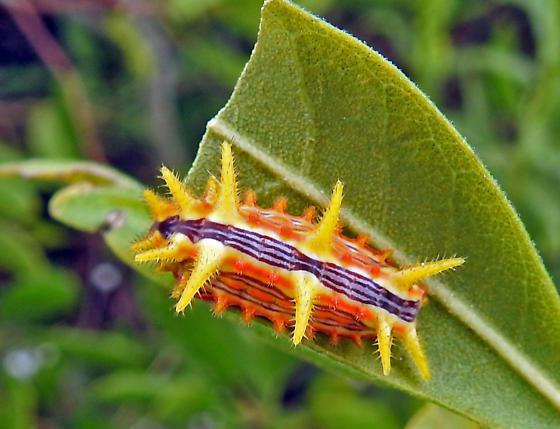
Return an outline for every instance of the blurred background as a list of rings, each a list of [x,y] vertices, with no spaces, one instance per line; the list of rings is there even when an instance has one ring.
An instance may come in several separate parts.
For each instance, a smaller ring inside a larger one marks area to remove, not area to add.
[[[75,232],[50,220],[45,205],[55,188],[16,180],[1,180],[0,185],[0,428],[193,428],[361,428],[402,429],[423,403],[396,392],[333,376],[258,341],[249,330],[212,317],[207,305],[198,305],[182,319],[174,316],[167,293],[119,263],[106,249],[100,236]],[[0,163],[30,157],[85,159],[108,163],[152,186],[161,162],[187,173],[207,121],[225,104],[256,40],[261,0],[0,0]],[[471,144],[517,208],[557,285],[560,275],[560,4],[555,0],[474,1],[438,0],[411,2],[402,0],[303,0],[298,3],[363,40],[397,65],[439,106]]]

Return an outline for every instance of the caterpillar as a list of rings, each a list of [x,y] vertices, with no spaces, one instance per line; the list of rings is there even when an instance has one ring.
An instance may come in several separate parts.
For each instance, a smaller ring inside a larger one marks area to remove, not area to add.
[[[377,341],[383,375],[388,375],[391,368],[391,347],[394,336],[401,340],[423,379],[430,379],[430,370],[416,330],[416,319],[426,294],[420,280],[464,264],[464,258],[450,258],[404,267],[397,266],[390,258],[391,252],[370,247],[366,235],[350,238],[342,234],[339,218],[343,195],[343,185],[339,180],[334,187],[330,201],[319,221],[312,206],[299,217],[286,213],[287,201],[281,197],[269,209],[258,207],[255,193],[249,190],[239,202],[232,146],[225,141],[221,147],[221,181],[211,176],[202,197],[195,197],[182,181],[166,167],[161,167],[161,176],[169,191],[170,198],[163,197],[148,188],[143,194],[155,223],[145,237],[131,246],[137,263],[156,262],[161,270],[172,272],[177,282],[171,294],[176,300],[175,311],[182,314],[195,297],[214,303],[214,313],[220,315],[229,307],[238,307],[245,322],[249,323],[256,317],[267,319],[279,334],[291,328],[293,345],[298,345],[305,338],[312,341],[317,333],[326,334],[334,344],[341,339],[350,339],[360,347],[363,341]]]

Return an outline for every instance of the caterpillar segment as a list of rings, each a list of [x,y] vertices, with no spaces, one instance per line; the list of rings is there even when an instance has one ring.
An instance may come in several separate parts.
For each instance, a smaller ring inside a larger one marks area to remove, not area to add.
[[[461,265],[465,262],[463,258],[450,258],[437,261],[421,263],[419,264],[413,265],[398,271],[391,278],[398,287],[408,290],[412,285],[417,283],[420,281]]]
[[[317,294],[321,289],[321,286],[319,282],[314,276],[304,272],[294,272],[295,282],[294,281],[295,296],[295,326],[292,339],[294,345],[298,345],[302,340],[307,329],[313,308],[314,301]]]
[[[365,341],[373,343],[376,338],[383,374],[388,375],[391,369],[391,346],[394,337],[404,344],[422,379],[430,379],[429,366],[416,332],[416,318],[426,293],[420,283],[423,279],[457,267],[465,261],[461,258],[451,258],[400,268],[390,260],[390,250],[378,250],[368,246],[369,238],[363,235],[353,238],[343,236],[339,219],[343,195],[343,185],[339,180],[334,187],[332,197],[321,219],[316,221],[315,208],[309,207],[300,217],[287,214],[287,200],[278,198],[271,208],[259,208],[254,191],[247,191],[240,203],[231,146],[225,141],[222,146],[221,176],[219,181],[211,176],[202,198],[195,198],[177,176],[165,167],[160,170],[171,197],[164,198],[149,190],[145,192],[145,198],[155,222],[145,238],[131,246],[137,262],[156,262],[162,271],[171,271],[177,280],[172,296],[178,299],[174,309],[180,313],[196,298],[214,302],[214,314],[219,315],[231,307],[239,308],[244,322],[249,323],[256,317],[268,319],[279,334],[290,328],[294,345],[300,344],[305,337],[311,342],[317,332],[327,335],[335,345],[342,339],[349,339],[359,346]]]
[[[158,248],[165,245],[165,239],[158,230],[153,230],[148,233],[146,237],[136,242],[131,246],[131,250],[134,254],[138,254],[146,250],[150,250]]]
[[[379,351],[381,359],[382,369],[384,375],[389,375],[391,368],[391,363],[390,359],[391,357],[392,335],[392,330],[391,323],[387,316],[383,314],[379,314],[377,320],[377,339]]]
[[[234,162],[230,144],[224,144],[222,147],[221,174],[221,182],[216,203],[212,215],[221,221],[227,221],[231,223],[240,222],[238,195]]]
[[[219,184],[216,178],[212,176],[210,176],[207,182],[206,188],[204,193],[203,198],[204,203],[210,207],[214,205],[218,199],[219,189]]]
[[[333,254],[333,239],[337,234],[341,207],[343,195],[343,184],[338,180],[333,190],[331,199],[325,212],[321,220],[317,226],[303,243],[304,248],[308,249],[309,251],[324,257],[332,258]]]
[[[173,172],[163,165],[161,171],[161,177],[165,182],[173,201],[178,207],[180,216],[188,216],[188,214],[192,212],[196,199],[192,197],[184,185]]]
[[[217,274],[221,264],[226,254],[226,249],[222,244],[214,240],[202,240],[198,243],[198,253],[192,270],[184,281],[184,287],[181,287],[182,291],[181,295],[175,307],[177,313],[182,312],[191,302],[194,297],[198,292],[213,276]]]
[[[150,189],[146,189],[144,192],[144,198],[150,210],[152,218],[154,218],[155,221],[160,222],[173,215],[176,213],[176,206],[174,202],[163,198]]]
[[[197,252],[196,248],[186,239],[182,237],[175,237],[167,242],[162,242],[160,241],[162,237],[160,232],[156,230],[145,239],[135,244],[133,248],[144,248],[136,254],[135,259],[136,262],[150,262],[154,261],[159,263],[174,262],[181,262],[191,258],[198,253]],[[151,248],[145,247],[155,242],[160,242],[160,245],[155,245]]]

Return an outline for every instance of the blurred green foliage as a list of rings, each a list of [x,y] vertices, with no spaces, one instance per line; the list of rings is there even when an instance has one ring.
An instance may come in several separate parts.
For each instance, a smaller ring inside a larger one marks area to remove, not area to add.
[[[249,331],[213,317],[204,303],[181,319],[173,315],[167,292],[134,274],[113,259],[98,236],[77,234],[50,221],[43,204],[53,188],[13,179],[0,181],[0,427],[143,428],[183,427],[196,428],[402,428],[421,403],[402,395],[336,377],[301,363],[252,337]],[[163,2],[79,2],[83,8],[60,2],[37,2],[45,8],[36,11],[74,67],[73,76],[47,69],[36,54],[45,47],[29,33],[21,32],[8,9],[0,9],[0,76],[0,163],[26,157],[83,158],[101,154],[107,162],[153,186],[157,168],[163,162],[182,172],[187,172],[206,123],[226,101],[256,39],[260,0],[170,0]],[[560,5],[555,0],[472,2],[432,0],[417,3],[400,0],[309,0],[299,3],[364,40],[395,63],[432,98],[468,140],[513,201],[555,280],[560,279],[560,45]],[[84,89],[88,110],[76,105],[76,75]],[[91,150],[98,143],[102,151]]]

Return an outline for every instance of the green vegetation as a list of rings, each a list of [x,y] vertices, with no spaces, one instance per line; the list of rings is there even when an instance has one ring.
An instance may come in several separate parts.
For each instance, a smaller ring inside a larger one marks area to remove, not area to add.
[[[52,11],[48,21],[64,58],[46,56],[48,71],[21,38],[19,59],[2,65],[2,99],[24,100],[27,93],[33,97],[2,131],[0,150],[0,276],[0,421],[11,429],[50,425],[76,428],[121,427],[401,428],[448,427],[479,427],[474,423],[429,404],[410,420],[426,398],[490,427],[545,428],[559,425],[559,302],[557,292],[523,226],[500,190],[454,128],[410,81],[382,58],[348,36],[283,0],[272,0],[264,7],[257,46],[237,83],[257,30],[260,2],[172,0],[157,9],[134,7]],[[348,344],[333,347],[323,340],[294,349],[286,338],[276,338],[265,324],[241,327],[234,312],[222,320],[212,317],[207,304],[199,303],[183,317],[174,316],[167,289],[173,280],[143,266],[141,275],[115,259],[115,255],[132,267],[129,243],[151,225],[140,197],[143,182],[156,187],[156,169],[162,162],[188,174],[187,182],[199,191],[209,173],[217,173],[219,143],[233,141],[242,189],[254,188],[263,206],[286,194],[294,214],[310,203],[322,205],[337,177],[346,183],[344,219],[350,231],[371,233],[375,243],[396,249],[395,258],[403,263],[453,254],[467,257],[466,266],[429,284],[431,299],[421,314],[419,328],[433,371],[433,380],[424,384],[397,346],[394,372],[384,379],[371,347],[359,350]],[[314,0],[303,4],[380,50],[402,68],[441,109],[471,145],[514,203],[553,277],[560,278],[560,162],[558,116],[560,112],[560,7],[554,2],[481,5],[431,1],[415,6],[397,0],[378,2]],[[14,8],[9,12],[40,55],[42,48]],[[226,107],[210,121],[195,162],[189,171],[205,123],[226,103]],[[46,197],[51,218],[43,209]]]

